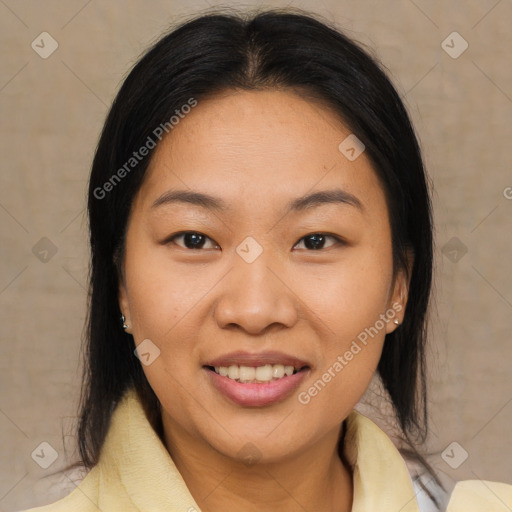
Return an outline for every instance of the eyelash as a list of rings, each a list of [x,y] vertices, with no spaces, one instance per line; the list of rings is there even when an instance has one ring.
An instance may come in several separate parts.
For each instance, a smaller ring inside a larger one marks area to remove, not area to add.
[[[337,242],[326,248],[316,249],[305,249],[309,252],[319,252],[330,248],[336,245],[346,245],[346,242],[339,237],[335,235],[329,233],[319,232],[315,232],[304,236],[294,245],[296,245],[305,239],[311,237],[315,235],[319,235],[325,237],[334,239]],[[213,241],[212,239],[200,232],[194,231],[182,231],[168,237],[162,244],[167,244],[172,242],[175,243],[174,240],[185,235],[189,234],[193,234],[202,236],[209,240]],[[183,249],[191,251],[199,251],[203,248],[195,249],[189,248],[176,244]]]

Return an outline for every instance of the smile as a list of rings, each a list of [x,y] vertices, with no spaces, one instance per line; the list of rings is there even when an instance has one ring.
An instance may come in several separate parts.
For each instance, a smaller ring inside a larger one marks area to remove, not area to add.
[[[295,367],[291,365],[275,364],[267,364],[255,367],[239,365],[209,367],[217,374],[240,383],[266,383],[281,379],[287,376],[292,376],[306,367]]]

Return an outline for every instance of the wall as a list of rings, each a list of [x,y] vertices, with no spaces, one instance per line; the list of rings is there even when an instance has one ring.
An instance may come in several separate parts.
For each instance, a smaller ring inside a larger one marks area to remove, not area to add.
[[[120,3],[109,0],[45,1],[7,0],[0,2],[0,36],[2,55],[0,62],[0,214],[1,236],[0,302],[0,511],[16,510],[47,502],[67,492],[50,474],[67,462],[63,442],[72,450],[72,430],[79,388],[79,346],[85,314],[87,266],[87,226],[84,215],[86,183],[93,153],[107,110],[121,81],[141,52],[173,23],[214,3],[133,0]],[[452,479],[482,478],[512,482],[512,455],[509,426],[512,422],[512,385],[510,377],[512,292],[511,251],[512,213],[512,156],[509,150],[512,133],[512,2],[505,0],[444,1],[411,0],[317,1],[291,4],[323,15],[373,50],[388,68],[415,121],[434,186],[435,219],[437,228],[435,309],[432,322],[429,356],[432,365],[431,400],[432,434],[428,444],[432,464]],[[45,441],[57,451],[58,459],[47,471],[34,462]],[[59,44],[54,53],[43,59],[54,45],[46,32]],[[273,2],[267,6],[285,6],[289,2]]]

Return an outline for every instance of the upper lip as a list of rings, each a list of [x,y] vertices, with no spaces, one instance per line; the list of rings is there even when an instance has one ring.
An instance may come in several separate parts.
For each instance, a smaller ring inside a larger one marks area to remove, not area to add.
[[[268,364],[281,364],[284,366],[292,366],[298,369],[311,366],[308,362],[294,356],[280,352],[272,351],[257,353],[252,353],[239,351],[223,355],[207,361],[203,366],[222,367],[228,367],[232,365],[237,365],[253,367],[262,366]]]

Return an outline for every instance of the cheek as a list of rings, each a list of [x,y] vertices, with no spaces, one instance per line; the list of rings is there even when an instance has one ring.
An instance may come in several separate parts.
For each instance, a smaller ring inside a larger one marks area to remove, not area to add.
[[[173,267],[169,259],[164,257],[165,251],[152,249],[146,241],[146,245],[131,243],[128,239],[125,264],[125,270],[133,337],[137,346],[146,340],[150,340],[154,351],[158,356],[151,364],[142,366],[150,384],[159,396],[164,396],[168,393],[178,397],[180,393],[180,382],[184,380],[184,376],[193,370],[195,339],[197,335],[197,322],[191,322],[191,313],[205,291],[205,284],[197,286],[192,277]],[[142,238],[132,237],[136,240]]]
[[[362,247],[349,249],[341,262],[332,265],[313,267],[311,271],[295,273],[293,288],[310,311],[310,317],[316,317],[320,327],[324,325],[326,336],[326,346],[330,348],[342,349],[345,344],[356,337],[367,328],[372,327],[387,309],[392,281],[392,256],[387,246]],[[384,333],[382,321],[376,327]]]
[[[320,421],[320,425],[333,427],[347,416],[364,393],[372,379],[380,359],[386,333],[386,323],[380,315],[386,316],[386,286],[382,286],[379,293],[371,286],[365,287],[365,281],[360,279],[354,285],[345,281],[342,292],[332,284],[333,288],[326,291],[325,296],[330,295],[331,299],[320,311],[322,316],[321,323],[328,326],[317,349],[320,353],[317,359],[318,365],[299,391],[297,398],[307,411],[305,421],[315,423],[314,417]]]
[[[198,304],[212,284],[197,281],[194,273],[187,273],[165,258],[165,252],[134,244],[127,244],[125,271],[131,316],[133,326],[132,331],[136,346],[150,339],[152,350],[158,355],[146,365],[141,357],[142,368],[150,385],[164,406],[165,410],[174,418],[191,428],[190,420],[192,403],[189,396],[199,394],[191,375],[197,374],[197,354],[198,320],[197,316]]]
[[[197,279],[198,272],[184,266],[172,262],[171,258],[167,256],[164,248],[156,248],[147,243],[143,244],[128,246],[125,270],[133,324],[134,336],[136,340],[153,337],[156,339],[167,338],[173,330],[178,329],[184,324],[181,320],[192,310],[199,300],[212,286],[205,277],[203,272],[201,281]]]
[[[371,380],[379,361],[386,333],[387,319],[391,320],[395,313],[388,302],[392,276],[392,256],[386,245],[369,247],[359,252],[355,251],[340,265],[327,270],[319,269],[305,280],[297,281],[297,287],[301,283],[300,296],[307,298],[306,302],[312,313],[309,318],[317,317],[318,329],[323,329],[322,343],[317,347],[321,354],[318,359],[319,364],[298,396],[299,402],[308,406],[311,413],[321,415],[323,411],[330,410],[334,423],[345,416],[361,397]]]

